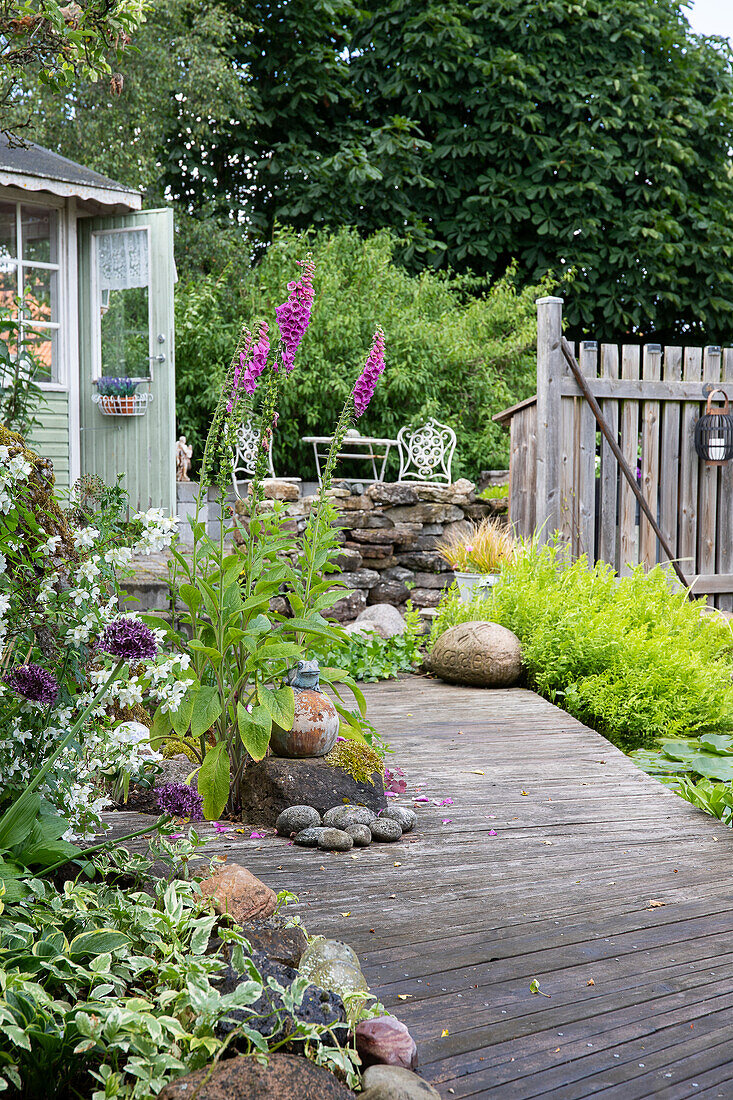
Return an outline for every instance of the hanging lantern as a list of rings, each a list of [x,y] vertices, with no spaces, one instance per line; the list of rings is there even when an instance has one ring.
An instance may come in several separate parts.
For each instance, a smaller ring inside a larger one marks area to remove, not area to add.
[[[705,412],[695,425],[694,438],[696,452],[707,464],[718,465],[733,459],[733,416],[730,412],[728,397],[723,390],[715,389],[708,394]],[[715,394],[722,394],[724,404],[713,407],[712,402]]]

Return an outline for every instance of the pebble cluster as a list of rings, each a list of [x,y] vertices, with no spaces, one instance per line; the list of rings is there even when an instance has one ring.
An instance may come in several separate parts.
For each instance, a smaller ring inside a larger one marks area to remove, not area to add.
[[[334,851],[347,851],[354,847],[365,847],[374,842],[390,843],[400,840],[403,834],[412,830],[418,820],[415,811],[401,807],[389,807],[378,815],[366,807],[341,805],[328,810],[322,817],[317,810],[306,805],[288,807],[279,814],[276,823],[277,833],[282,836],[291,837],[296,845]]]

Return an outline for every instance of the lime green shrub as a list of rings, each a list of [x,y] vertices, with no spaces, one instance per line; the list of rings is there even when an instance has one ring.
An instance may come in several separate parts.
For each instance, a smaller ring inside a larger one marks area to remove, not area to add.
[[[658,567],[646,574],[641,567],[620,580],[604,562],[590,568],[585,558],[571,563],[560,546],[530,544],[504,570],[491,598],[461,605],[455,587],[442,600],[433,628],[431,641],[453,624],[474,619],[492,620],[511,629],[520,638],[529,683],[536,691],[604,734],[624,751],[652,745],[659,736],[682,737],[733,730],[733,634],[724,619],[706,613],[699,602],[689,602],[684,592],[674,590],[671,572]]]

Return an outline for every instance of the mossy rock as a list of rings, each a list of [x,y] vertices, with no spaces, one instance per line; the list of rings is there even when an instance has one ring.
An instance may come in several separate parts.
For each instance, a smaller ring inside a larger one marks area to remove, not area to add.
[[[362,783],[368,782],[375,786],[375,779],[381,776],[384,770],[382,760],[374,749],[362,742],[351,740],[337,741],[333,749],[325,757],[325,762],[331,766],[339,768],[347,773],[356,781]]]
[[[251,763],[245,768],[241,790],[241,805],[242,819],[253,825],[274,825],[280,813],[290,806],[310,805],[321,814],[339,805],[365,806],[376,814],[387,808],[382,779],[383,769],[379,758],[377,769],[366,782],[355,778],[345,769],[328,761],[328,757],[293,759],[270,756],[261,761]]]

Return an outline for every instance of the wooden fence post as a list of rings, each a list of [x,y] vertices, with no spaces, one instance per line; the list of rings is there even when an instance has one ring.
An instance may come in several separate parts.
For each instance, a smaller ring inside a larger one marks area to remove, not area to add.
[[[561,406],[560,383],[565,370],[561,347],[563,298],[548,296],[536,300],[538,319],[537,355],[537,452],[536,456],[537,490],[536,525],[541,541],[547,541],[560,525],[560,419]]]

